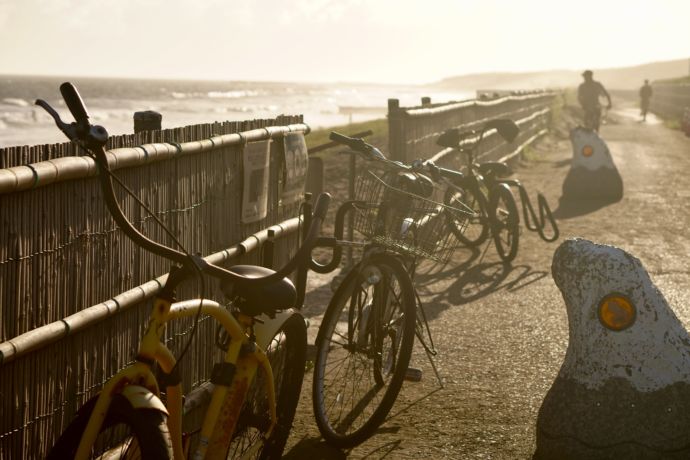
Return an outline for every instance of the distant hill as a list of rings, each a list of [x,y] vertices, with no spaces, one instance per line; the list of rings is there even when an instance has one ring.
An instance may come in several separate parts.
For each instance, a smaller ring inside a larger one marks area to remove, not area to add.
[[[570,87],[577,86],[582,80],[581,74],[583,70],[555,70],[519,73],[493,73],[473,74],[446,78],[430,86],[447,89],[480,90],[531,89],[550,87]],[[652,81],[682,77],[688,75],[690,64],[688,59],[675,60],[650,63],[632,67],[599,69],[593,68],[594,78],[600,81],[609,89],[632,89],[640,87],[644,79],[648,79]]]

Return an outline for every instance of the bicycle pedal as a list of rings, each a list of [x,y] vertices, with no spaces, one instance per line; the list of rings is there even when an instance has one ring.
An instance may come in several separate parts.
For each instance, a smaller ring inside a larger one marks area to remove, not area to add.
[[[414,368],[408,367],[405,374],[404,379],[405,381],[416,382],[420,382],[422,379],[422,370],[418,368]]]

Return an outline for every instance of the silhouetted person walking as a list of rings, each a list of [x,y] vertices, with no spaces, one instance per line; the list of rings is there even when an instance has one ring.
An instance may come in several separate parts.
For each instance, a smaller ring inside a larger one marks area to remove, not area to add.
[[[652,95],[652,88],[649,84],[649,80],[644,80],[644,85],[640,88],[639,92],[640,100],[640,104],[642,120],[646,122],[646,116],[648,112]]]
[[[590,69],[583,72],[584,81],[578,88],[578,100],[584,111],[584,127],[598,132],[601,119],[601,111],[600,96],[605,96],[608,101],[607,110],[612,107],[610,96],[606,90],[600,82],[593,80],[593,73]]]

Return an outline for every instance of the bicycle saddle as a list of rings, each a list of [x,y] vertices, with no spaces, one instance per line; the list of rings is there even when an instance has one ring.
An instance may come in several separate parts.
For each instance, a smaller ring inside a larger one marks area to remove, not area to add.
[[[512,170],[506,163],[502,162],[487,162],[480,164],[478,170],[481,175],[487,177],[493,176],[494,177],[504,177],[512,174]]]
[[[257,288],[249,288],[243,283],[239,282],[231,283],[227,282],[221,284],[221,289],[226,296],[231,299],[236,299],[236,305],[242,313],[251,316],[257,316],[263,314],[273,317],[277,311],[283,310],[294,306],[297,298],[295,286],[290,279],[284,278],[277,282]],[[264,267],[249,265],[237,265],[229,268],[232,272],[251,278],[265,277],[276,272]]]

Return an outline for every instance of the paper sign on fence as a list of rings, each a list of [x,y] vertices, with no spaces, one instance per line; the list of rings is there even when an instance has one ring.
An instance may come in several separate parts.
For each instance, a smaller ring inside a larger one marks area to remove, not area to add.
[[[243,165],[244,175],[242,209],[242,223],[248,223],[255,222],[264,219],[267,214],[268,186],[269,173],[270,141],[265,141],[248,143],[244,146],[243,153]]]
[[[297,132],[285,134],[283,143],[284,151],[284,185],[281,199],[284,204],[293,202],[299,200],[304,191],[308,164],[308,155],[307,148],[304,136],[302,132]]]

